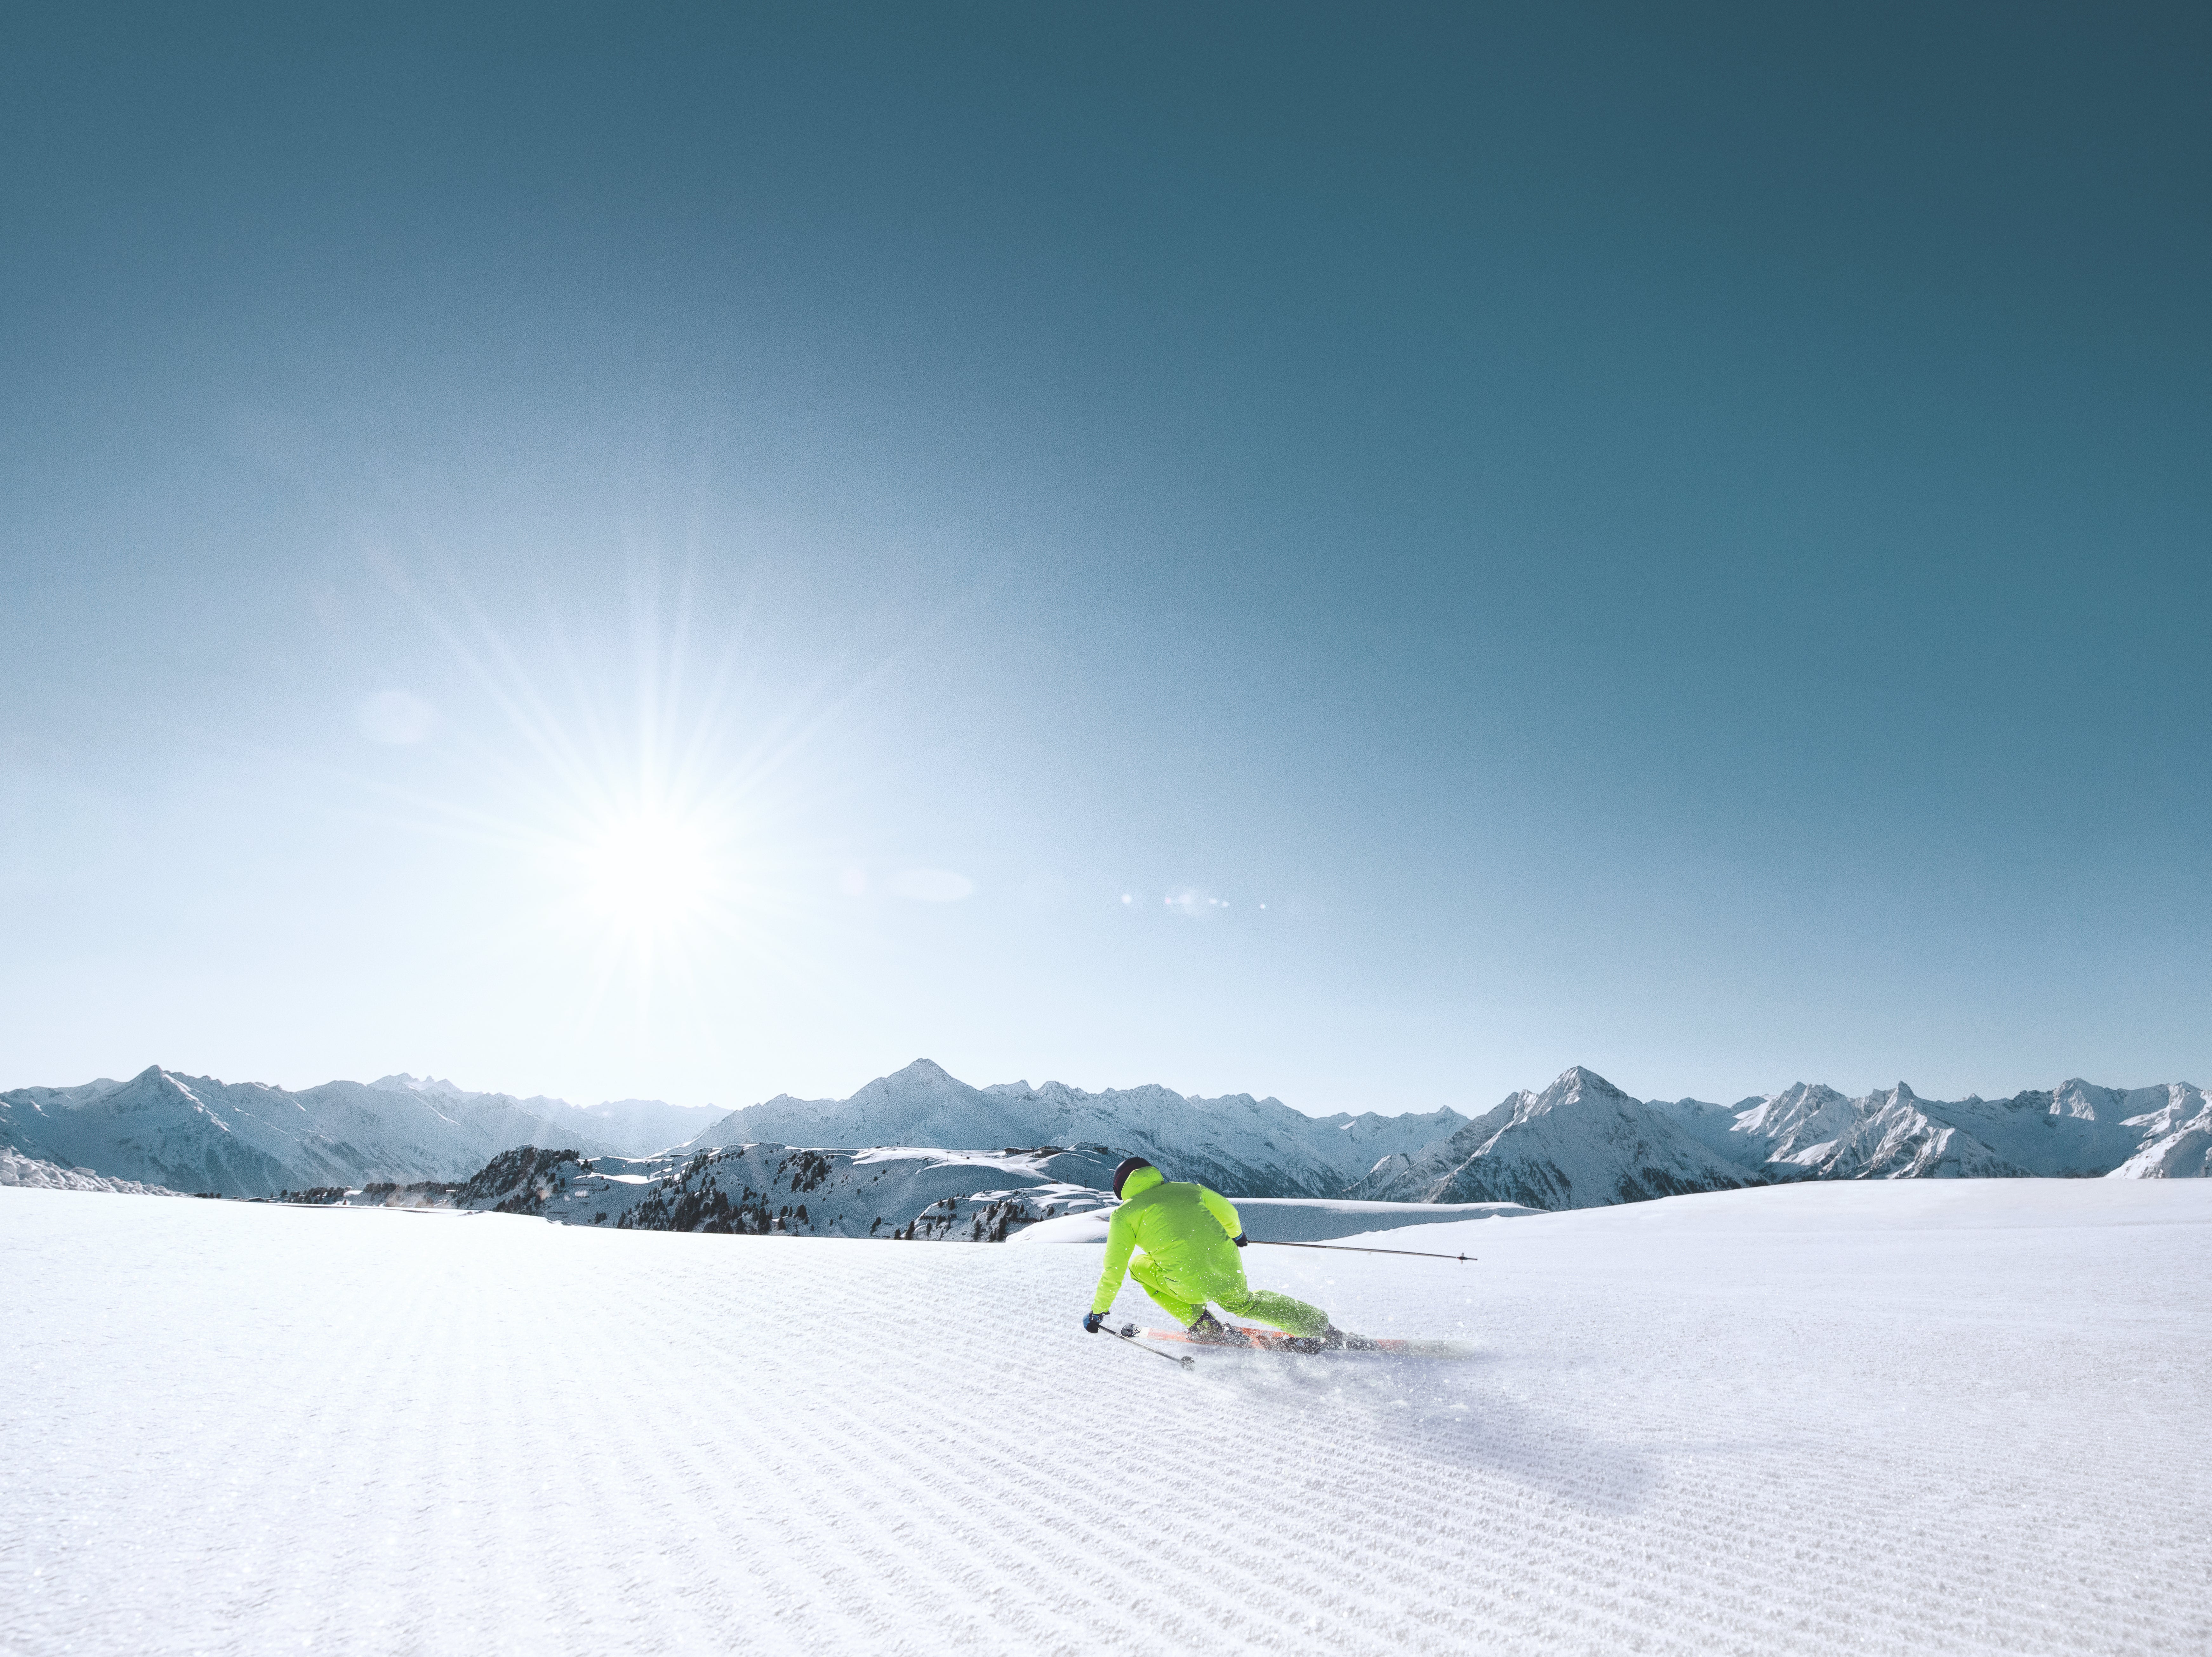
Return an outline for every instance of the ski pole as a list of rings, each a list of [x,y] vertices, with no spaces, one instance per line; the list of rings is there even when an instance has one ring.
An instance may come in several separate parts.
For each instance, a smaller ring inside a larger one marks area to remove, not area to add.
[[[1248,1242],[1259,1246],[1316,1249],[1327,1252],[1353,1252],[1364,1253],[1400,1255],[1413,1258],[1425,1258],[1466,1262],[1478,1258],[1462,1254],[1454,1255],[1426,1252],[1348,1246],[1323,1244],[1286,1242],[1248,1239]]]
[[[1100,1331],[1112,1335],[1140,1350],[1159,1356],[1184,1368],[1193,1367],[1194,1358],[1188,1355],[1173,1355],[1146,1344],[1133,1335],[1102,1324]]]

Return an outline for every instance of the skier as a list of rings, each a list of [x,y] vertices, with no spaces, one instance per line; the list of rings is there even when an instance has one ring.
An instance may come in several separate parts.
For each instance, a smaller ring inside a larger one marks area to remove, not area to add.
[[[1116,1167],[1114,1191],[1122,1201],[1110,1219],[1105,1258],[1092,1308],[1082,1320],[1086,1332],[1098,1332],[1127,1275],[1134,1278],[1152,1299],[1188,1329],[1194,1340],[1243,1345],[1243,1338],[1213,1317],[1204,1303],[1212,1301],[1231,1313],[1278,1327],[1315,1349],[1343,1346],[1348,1338],[1322,1310],[1279,1293],[1248,1288],[1240,1252],[1248,1242],[1236,1210],[1224,1197],[1196,1183],[1169,1182],[1156,1167],[1142,1157],[1130,1156]]]

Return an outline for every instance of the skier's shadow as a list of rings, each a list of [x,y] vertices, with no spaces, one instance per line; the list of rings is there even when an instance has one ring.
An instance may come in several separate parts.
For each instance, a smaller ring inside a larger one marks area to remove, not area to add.
[[[1597,1437],[1566,1415],[1531,1409],[1485,1381],[1496,1356],[1480,1353],[1458,1359],[1316,1357],[1222,1354],[1206,1366],[1206,1380],[1260,1401],[1275,1416],[1298,1417],[1335,1439],[1354,1430],[1372,1450],[1453,1471],[1497,1473],[1594,1512],[1620,1514],[1641,1510],[1659,1476],[1651,1457],[1636,1447]]]

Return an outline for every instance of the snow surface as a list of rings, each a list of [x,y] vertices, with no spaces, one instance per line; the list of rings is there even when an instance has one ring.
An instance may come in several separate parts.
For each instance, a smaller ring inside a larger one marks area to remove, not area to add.
[[[1189,1372],[1077,1328],[1097,1264],[1091,1252],[610,1231],[504,1215],[168,1202],[0,1188],[0,1282],[8,1285],[10,1380],[0,1413],[0,1648],[13,1653],[1092,1652],[2191,1653],[2212,1649],[2212,1185],[2198,1181],[1952,1181],[1794,1185],[1388,1233],[1386,1242],[1478,1252],[1470,1265],[1281,1251],[1255,1277],[1327,1306],[1347,1328],[1467,1339],[1480,1355],[1464,1362],[1203,1352]]]

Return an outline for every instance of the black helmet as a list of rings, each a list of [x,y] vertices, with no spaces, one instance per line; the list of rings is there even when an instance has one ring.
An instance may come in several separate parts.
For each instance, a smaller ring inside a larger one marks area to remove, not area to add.
[[[1113,1179],[1113,1191],[1117,1200],[1121,1196],[1123,1185],[1128,1177],[1138,1169],[1154,1166],[1146,1158],[1133,1155],[1123,1160],[1115,1168]]]

